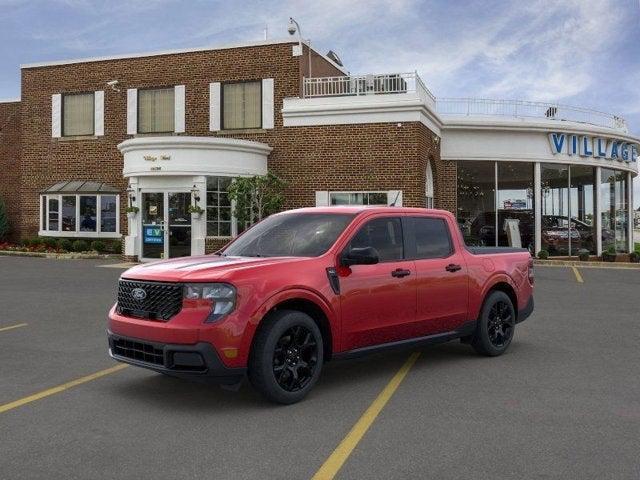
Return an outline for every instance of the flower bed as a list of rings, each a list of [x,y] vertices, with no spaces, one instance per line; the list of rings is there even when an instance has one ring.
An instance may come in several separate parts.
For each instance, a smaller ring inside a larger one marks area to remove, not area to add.
[[[79,239],[73,241],[65,238],[61,239],[57,239],[48,237],[37,237],[32,239],[25,239],[19,243],[5,242],[0,242],[0,252],[19,254],[22,253],[26,255],[32,254],[36,256],[54,255],[75,254],[96,255],[113,254],[120,255],[122,246],[119,240],[108,241],[96,240],[91,241]]]

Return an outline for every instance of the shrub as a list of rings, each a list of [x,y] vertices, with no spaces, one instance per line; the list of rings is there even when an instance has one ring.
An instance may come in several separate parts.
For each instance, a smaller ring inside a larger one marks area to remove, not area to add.
[[[29,240],[29,245],[33,247],[37,247],[41,245],[42,245],[42,239],[39,237],[35,237]]]
[[[580,249],[578,252],[578,258],[582,261],[588,261],[590,257],[590,253],[589,250],[585,249]]]
[[[42,238],[41,242],[45,247],[55,249],[58,245],[58,241],[54,238],[49,237],[45,237],[43,238]]]
[[[104,252],[106,248],[104,242],[99,240],[96,240],[91,242],[91,249],[98,252]]]
[[[59,240],[58,245],[59,248],[68,252],[72,251],[73,247],[73,246],[72,242],[68,239],[64,238]]]
[[[73,242],[72,247],[75,252],[84,252],[88,250],[89,246],[86,241],[82,240],[77,240]]]
[[[122,251],[122,244],[121,240],[113,240],[109,245],[109,251],[114,253],[119,255]]]
[[[640,252],[636,251],[630,253],[630,262],[635,263],[640,263]]]
[[[549,255],[549,253],[548,251],[543,249],[539,251],[537,256],[538,258],[543,260],[548,259]]]
[[[2,198],[0,198],[0,241],[5,240],[9,233],[10,227],[8,219],[6,210],[6,206]]]
[[[31,239],[27,238],[25,238],[21,240],[21,244],[23,247],[27,247],[31,246]]]
[[[610,245],[602,255],[602,258],[604,261],[613,262],[616,260],[617,254],[616,249],[614,245]]]

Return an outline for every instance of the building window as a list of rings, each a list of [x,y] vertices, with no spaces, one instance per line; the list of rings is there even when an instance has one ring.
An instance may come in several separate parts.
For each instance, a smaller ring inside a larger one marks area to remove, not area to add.
[[[526,248],[533,252],[535,248],[534,188],[534,164],[527,162],[497,162],[497,177],[498,181],[497,190],[497,238],[498,246],[510,246]]]
[[[329,192],[329,204],[333,206],[346,205],[383,205],[385,206],[389,204],[388,197],[388,192]]]
[[[601,206],[602,236],[602,248],[605,253],[611,247],[615,248],[617,252],[628,252],[628,220],[629,216],[627,203],[628,193],[628,188],[627,173],[625,172],[602,168],[601,173],[600,198]]]
[[[434,208],[434,182],[433,173],[430,160],[427,164],[426,174],[425,197],[426,197],[425,206],[430,209]]]
[[[230,237],[234,232],[232,228],[233,221],[232,214],[232,206],[227,191],[232,179],[231,177],[207,177],[207,202],[206,206],[207,220],[207,236],[218,237]]]
[[[228,83],[223,85],[222,100],[222,129],[254,129],[262,127],[262,82],[256,81],[254,82]]]
[[[460,161],[457,165],[457,219],[467,245],[474,246],[496,246],[496,239],[495,230],[496,218],[495,214],[496,172],[495,162],[481,161]]]
[[[172,86],[171,88],[149,89],[138,90],[138,133],[165,133],[174,132],[175,128],[175,90]]]
[[[77,194],[70,195],[44,194],[41,197],[41,208],[42,228],[40,234],[64,237],[98,237],[102,236],[111,237],[118,237],[119,200],[117,195],[109,194],[83,195]],[[100,210],[96,207],[100,205]]]
[[[94,112],[95,104],[93,91],[92,93],[68,94],[63,95],[62,136],[88,136],[94,134],[94,121],[95,117]]]

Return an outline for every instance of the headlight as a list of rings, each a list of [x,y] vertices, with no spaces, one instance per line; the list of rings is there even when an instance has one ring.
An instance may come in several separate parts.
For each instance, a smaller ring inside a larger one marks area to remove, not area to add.
[[[187,284],[184,287],[184,299],[194,301],[204,301],[211,304],[211,312],[207,318],[206,322],[212,322],[220,319],[230,313],[234,309],[236,300],[236,290],[232,285],[221,283],[213,283],[211,284],[199,283]]]

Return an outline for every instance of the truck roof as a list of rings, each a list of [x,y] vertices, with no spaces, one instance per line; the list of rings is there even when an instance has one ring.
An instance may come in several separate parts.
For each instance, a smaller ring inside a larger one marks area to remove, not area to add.
[[[448,211],[432,209],[409,207],[374,206],[368,206],[357,205],[353,206],[336,206],[310,207],[288,210],[281,213],[331,213],[358,214],[363,212],[376,213],[387,213],[391,212],[400,214],[401,213],[419,213],[423,214],[428,212],[437,213],[444,213],[451,214]]]

